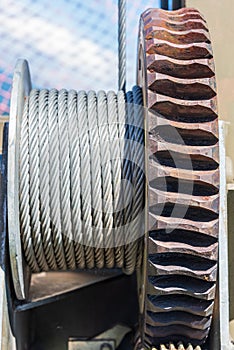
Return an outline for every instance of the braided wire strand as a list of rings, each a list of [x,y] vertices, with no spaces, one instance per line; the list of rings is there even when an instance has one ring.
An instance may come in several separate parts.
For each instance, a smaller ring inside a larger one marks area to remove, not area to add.
[[[40,216],[42,237],[43,243],[43,247],[47,262],[50,269],[54,270],[58,270],[56,259],[54,254],[52,234],[50,224],[50,214],[49,185],[49,145],[48,122],[48,106],[49,90],[41,90],[39,94],[39,114],[38,118],[39,120],[38,124],[39,130],[39,176],[40,184],[39,182],[40,200]]]
[[[94,246],[95,261],[96,267],[101,268],[104,266],[104,253],[103,246],[104,242],[103,235],[102,208],[101,170],[100,147],[99,134],[98,130],[97,117],[97,99],[95,91],[89,91],[87,96],[88,100],[88,123],[89,127],[90,147],[91,174],[92,214],[92,223]]]
[[[132,241],[132,222],[131,224],[133,213],[133,200],[135,194],[133,189],[131,192],[131,198],[127,201],[128,205],[126,206],[125,215],[127,219],[126,231],[125,258],[125,264],[124,269],[125,273],[130,274],[133,272],[137,253],[136,247]],[[133,171],[134,167],[133,162],[134,156],[134,152],[131,141],[134,139],[134,115],[133,94],[131,90],[126,94],[127,102],[127,116],[129,144],[130,144],[129,151],[129,157],[130,161],[129,168],[130,166],[129,180],[132,185],[133,182]]]
[[[121,90],[125,91],[126,85],[126,0],[118,0],[118,57],[119,63],[118,61],[119,77],[119,90]]]
[[[124,160],[125,156],[125,127],[126,121],[125,94],[122,90],[117,93],[117,118],[118,132],[118,136],[120,151],[121,169],[123,169]],[[124,215],[125,199],[128,195],[128,193],[125,193],[125,187],[124,178],[121,170],[121,190],[120,197],[121,205],[119,213],[119,227],[118,234],[116,238],[116,246],[117,254],[119,255],[119,259],[121,263],[119,267],[123,268],[124,264],[124,250],[125,234]]]
[[[94,253],[93,245],[92,224],[91,192],[91,180],[90,157],[90,145],[88,125],[87,118],[87,95],[83,90],[78,93],[77,107],[78,105],[78,122],[80,151],[81,161],[80,165],[81,169],[81,207],[83,224],[82,225],[82,229],[85,234],[84,246],[86,266],[91,269],[95,266]]]
[[[131,242],[126,245],[126,262],[125,271],[130,274],[134,271],[136,267],[141,265],[142,253],[142,238],[143,233],[142,229],[143,227],[142,220],[144,216],[143,213],[143,198],[142,194],[144,193],[144,148],[144,139],[142,109],[142,93],[140,87],[134,87],[133,92],[127,93],[127,98],[129,114],[130,131],[129,136],[132,141],[131,165],[132,179],[132,184],[134,191],[132,199],[131,214],[127,217],[131,218],[129,225],[131,236]]]
[[[121,227],[121,216],[122,202],[121,179],[121,165],[120,152],[119,133],[117,119],[117,97],[114,92],[110,91],[107,95],[108,113],[108,120],[110,137],[111,153],[112,176],[113,188],[113,232],[115,251],[115,262],[118,267],[122,267],[122,257],[120,254],[119,248],[120,244],[119,239]]]
[[[77,267],[81,269],[85,268],[85,261],[83,243],[82,225],[81,210],[81,202],[80,179],[81,174],[80,161],[80,149],[78,133],[78,126],[77,103],[77,91],[71,90],[68,94],[68,126],[69,138],[70,160],[71,191],[71,208],[72,228],[74,240],[74,246],[76,263]]]
[[[29,162],[30,184],[29,188],[30,196],[30,210],[31,224],[33,240],[34,250],[38,265],[42,271],[47,271],[49,268],[46,260],[42,242],[43,240],[41,234],[40,210],[39,189],[40,184],[39,177],[39,146],[38,123],[38,112],[39,110],[38,106],[39,102],[39,90],[34,89],[30,91],[29,106]]]
[[[50,195],[50,210],[51,226],[53,237],[54,252],[55,256],[59,269],[63,270],[67,270],[62,234],[61,218],[61,214],[60,191],[60,186],[59,182],[60,174],[59,147],[58,115],[58,90],[52,89],[49,93],[48,118],[49,142],[49,173]]]
[[[20,219],[20,225],[21,237],[25,254],[25,258],[27,263],[33,272],[39,272],[40,269],[37,263],[33,246],[32,237],[31,227],[30,222],[30,207],[29,184],[29,122],[28,118],[29,104],[29,97],[27,97],[25,102],[20,133],[20,151],[19,174],[20,178],[19,185],[19,189]]]
[[[144,218],[143,211],[143,198],[142,194],[144,191],[145,182],[144,181],[144,140],[143,123],[144,121],[142,115],[142,95],[141,88],[137,86],[134,86],[133,89],[134,118],[133,153],[133,181],[134,195],[132,209],[133,216],[132,214],[131,228],[133,249],[134,253],[136,252],[135,259],[136,257],[136,265],[140,265],[141,257],[141,252],[140,245],[138,241],[141,236],[143,235],[142,230],[143,223],[142,219]],[[133,267],[132,270],[133,273]]]
[[[69,269],[76,269],[75,256],[73,242],[71,214],[70,190],[71,186],[70,181],[70,158],[69,149],[68,126],[68,110],[67,105],[68,95],[67,91],[63,89],[59,91],[58,96],[58,123],[59,129],[60,167],[60,194],[61,210],[62,226],[63,240],[66,259],[67,265]]]
[[[142,257],[142,238],[144,231],[143,223],[144,221],[144,196],[141,194],[144,193],[145,182],[144,177],[145,176],[144,171],[145,166],[144,161],[144,122],[142,110],[143,101],[142,96],[142,89],[138,86],[134,86],[133,89],[134,114],[134,158],[133,181],[133,185],[135,192],[133,203],[133,213],[132,230],[134,245],[137,251],[136,264],[137,268],[141,265]]]
[[[104,235],[105,259],[105,265],[109,268],[113,268],[115,263],[114,253],[113,226],[113,188],[111,168],[111,150],[109,129],[108,122],[107,99],[106,93],[104,91],[100,91],[97,95],[98,123],[100,146],[101,167],[102,173],[102,194],[103,224]]]
[[[131,115],[132,114],[133,114],[132,110],[132,106],[129,102],[125,107],[126,118],[125,123],[125,132],[124,155],[122,171],[122,176],[126,184],[126,190],[124,190],[124,210],[123,214],[124,224],[125,226],[128,222],[129,218],[129,213],[131,212],[132,192],[132,184],[131,186],[132,179],[132,175],[131,154],[131,145],[132,147],[130,140],[130,126],[129,119]],[[129,92],[126,97],[127,97],[127,101],[129,101]],[[126,241],[124,241],[125,245]],[[126,226],[125,229],[126,231]]]

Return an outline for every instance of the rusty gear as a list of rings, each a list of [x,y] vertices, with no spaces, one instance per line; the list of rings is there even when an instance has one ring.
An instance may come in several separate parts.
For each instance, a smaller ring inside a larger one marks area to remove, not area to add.
[[[201,345],[206,341],[211,324],[215,294],[218,252],[219,179],[218,125],[213,57],[208,29],[205,20],[196,9],[183,9],[171,12],[158,9],[149,9],[141,15],[139,39],[138,84],[143,87],[145,105],[148,109],[147,131],[146,139],[149,183],[148,196],[149,200],[148,219],[148,242],[145,257],[146,271],[142,278],[143,301],[142,314],[142,345],[145,349],[165,343],[182,341],[186,346],[189,342],[194,346]],[[144,279],[146,287],[144,291]]]

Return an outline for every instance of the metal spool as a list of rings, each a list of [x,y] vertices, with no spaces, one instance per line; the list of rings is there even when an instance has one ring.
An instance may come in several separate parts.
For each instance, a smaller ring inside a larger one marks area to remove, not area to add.
[[[136,87],[125,95],[123,91],[117,92],[81,92],[61,90],[31,90],[30,77],[27,62],[19,59],[15,70],[12,97],[9,135],[8,214],[11,262],[16,295],[19,300],[26,297],[26,270],[32,272],[81,269],[86,268],[121,268],[128,274],[132,273],[141,262],[141,242],[144,231],[143,217],[144,213],[144,142],[141,89]]]

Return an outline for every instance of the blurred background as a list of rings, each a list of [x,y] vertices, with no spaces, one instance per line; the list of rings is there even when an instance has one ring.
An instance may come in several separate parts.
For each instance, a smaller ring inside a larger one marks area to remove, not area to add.
[[[0,114],[5,115],[9,113],[9,102],[12,76],[16,59],[20,57],[29,60],[33,84],[37,87],[58,88],[93,90],[117,90],[118,65],[117,58],[117,42],[118,0],[90,0],[86,1],[72,0],[59,0],[55,1],[39,0],[1,0],[0,9],[0,53]],[[157,7],[160,1],[150,0],[152,1],[127,1],[127,59],[128,65],[127,72],[128,89],[135,83],[136,52],[139,16],[146,9],[150,7]]]
[[[11,84],[16,58],[24,58],[29,61],[32,79],[34,87],[80,89],[106,90],[117,89],[118,64],[117,59],[117,26],[118,14],[117,10],[118,0],[89,0],[85,1],[73,0],[58,0],[54,1],[40,0],[1,0],[0,5],[0,119],[5,120],[9,113]],[[234,68],[233,59],[234,35],[233,24],[234,0],[186,0],[187,7],[196,7],[205,15],[211,34],[215,59],[218,93],[220,118],[229,122],[233,121],[234,101]],[[140,14],[148,8],[160,6],[160,0],[143,0],[133,1],[127,0],[127,90],[135,84],[138,26]],[[227,154],[234,159],[232,140],[234,139],[234,123],[230,123],[227,141]]]

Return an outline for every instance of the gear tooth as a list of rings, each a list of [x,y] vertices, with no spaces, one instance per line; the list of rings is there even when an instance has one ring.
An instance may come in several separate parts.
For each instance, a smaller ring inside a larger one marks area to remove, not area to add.
[[[187,348],[187,350],[193,350],[193,348],[191,344],[189,344]]]
[[[200,346],[206,341],[211,323],[215,294],[218,252],[219,183],[218,121],[213,57],[209,33],[203,16],[193,9],[170,12],[151,8],[142,15],[142,25],[141,40],[145,51],[146,79],[139,73],[139,85],[146,89],[146,100],[148,104],[148,117],[149,133],[148,137],[149,153],[148,165],[149,177],[149,216],[148,257],[145,308],[145,342],[157,345],[171,343],[169,349],[185,350],[185,343],[188,350],[192,350],[194,346]],[[177,348],[173,345],[181,341]],[[167,349],[165,344],[160,349]]]
[[[184,349],[189,350],[201,350],[201,348],[202,347],[198,346],[195,348],[190,344],[185,348],[184,344],[181,342],[178,343],[178,346],[175,346],[175,344],[170,342],[169,345],[169,347],[163,344],[160,344],[160,350],[186,350]],[[152,346],[151,350],[157,350],[157,348],[153,347]]]
[[[164,345],[160,345],[160,350],[167,350],[166,346]]]

